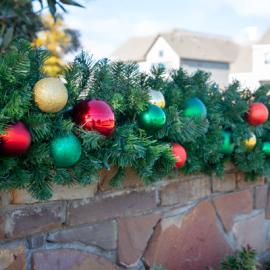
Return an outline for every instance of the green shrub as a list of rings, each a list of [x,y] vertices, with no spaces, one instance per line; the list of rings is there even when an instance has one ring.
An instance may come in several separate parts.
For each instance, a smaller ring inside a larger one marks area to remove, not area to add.
[[[151,270],[167,270],[161,266],[155,266],[150,269]]]
[[[256,270],[259,265],[259,264],[256,258],[256,251],[250,247],[248,245],[247,247],[242,249],[243,250],[238,251],[233,255],[227,257],[221,264],[221,270]]]

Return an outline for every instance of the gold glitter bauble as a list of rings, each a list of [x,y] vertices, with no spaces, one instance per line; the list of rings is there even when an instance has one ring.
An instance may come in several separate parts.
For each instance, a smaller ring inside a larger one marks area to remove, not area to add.
[[[250,137],[251,138],[249,138],[244,141],[245,147],[246,145],[247,150],[251,150],[255,147],[256,143],[256,137],[254,133],[252,133]]]
[[[165,108],[165,99],[163,95],[160,91],[154,90],[150,89],[152,90],[149,90],[149,97],[150,95],[149,103],[150,103],[157,106],[161,108]]]
[[[41,111],[48,113],[54,113],[59,111],[64,108],[67,102],[68,98],[68,94],[67,90],[65,86],[61,80],[56,78],[45,78],[40,80],[35,84],[34,89],[34,100],[37,105]]]

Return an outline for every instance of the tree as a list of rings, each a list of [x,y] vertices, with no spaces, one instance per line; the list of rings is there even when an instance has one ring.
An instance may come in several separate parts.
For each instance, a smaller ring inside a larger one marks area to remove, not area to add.
[[[64,54],[69,52],[76,51],[80,46],[79,37],[79,33],[75,30],[65,28],[64,22],[61,16],[57,16],[57,20],[55,22],[53,16],[49,14],[42,17],[42,22],[43,26],[46,30],[39,32],[33,42],[34,46],[41,47],[50,51],[51,55],[45,62],[44,67],[44,72],[51,76],[56,76],[62,73],[65,64],[62,59]]]
[[[60,9],[65,12],[65,5],[81,6],[80,4],[72,0],[1,0],[0,3],[0,53],[3,53],[8,47],[13,39],[19,38],[23,38],[30,41],[34,40],[38,32],[45,29],[40,16],[41,11],[48,9],[53,17],[56,18],[57,9]],[[40,10],[34,11],[33,5],[35,2],[40,4]]]

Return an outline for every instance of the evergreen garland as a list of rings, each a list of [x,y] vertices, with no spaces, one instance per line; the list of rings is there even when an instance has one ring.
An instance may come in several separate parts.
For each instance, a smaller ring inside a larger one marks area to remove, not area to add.
[[[32,144],[27,153],[22,156],[14,158],[0,156],[0,190],[7,190],[13,188],[27,188],[37,199],[46,200],[52,196],[52,184],[68,185],[79,183],[84,185],[98,180],[98,173],[101,168],[118,167],[118,171],[111,181],[114,186],[120,187],[125,174],[125,168],[130,167],[134,168],[145,183],[151,183],[176,172],[174,168],[175,162],[171,149],[171,143],[175,142],[185,146],[188,156],[186,165],[180,170],[187,174],[200,172],[222,176],[224,169],[224,162],[229,159],[252,180],[259,176],[268,176],[270,171],[270,159],[262,152],[262,142],[270,139],[270,121],[255,127],[248,124],[244,116],[248,109],[250,102],[261,101],[270,109],[268,93],[269,87],[263,86],[253,93],[247,89],[241,90],[239,83],[235,82],[224,91],[219,90],[218,86],[209,80],[209,74],[199,71],[191,76],[181,69],[172,72],[169,78],[163,68],[153,68],[150,75],[139,72],[137,64],[131,63],[111,62],[105,59],[95,62],[82,52],[65,71],[64,76],[69,95],[68,103],[62,111],[52,114],[42,113],[33,101],[33,87],[38,80],[44,77],[42,66],[48,54],[40,49],[34,49],[26,41],[18,41],[0,60],[0,135],[9,124],[21,120],[31,132]],[[89,132],[75,125],[67,115],[69,110],[80,100],[85,99],[101,99],[110,104],[114,111],[116,119],[116,129],[111,137],[107,138],[96,132]],[[78,136],[82,144],[82,156],[76,165],[68,169],[56,168],[50,156],[49,148],[50,142],[55,136],[72,132]],[[150,88],[161,91],[166,99],[165,111],[167,119],[165,126],[156,132],[148,132],[138,127],[138,114],[147,108],[149,97],[148,92]],[[188,118],[183,115],[184,102],[191,97],[199,97],[207,108],[207,118]],[[236,150],[230,155],[226,156],[220,152],[223,130],[230,130]],[[257,145],[252,151],[248,151],[241,142],[249,137],[251,131],[257,136]]]

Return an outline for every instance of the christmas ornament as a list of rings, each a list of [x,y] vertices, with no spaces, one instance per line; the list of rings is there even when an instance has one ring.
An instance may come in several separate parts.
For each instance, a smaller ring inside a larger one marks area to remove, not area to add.
[[[59,136],[55,138],[51,141],[50,150],[52,158],[56,167],[61,167],[63,168],[72,166],[77,163],[80,158],[81,154],[81,144],[78,138],[73,134],[63,136]]]
[[[267,108],[264,104],[259,102],[255,102],[250,105],[249,110],[247,113],[246,118],[248,123],[254,126],[263,124],[264,123],[268,120],[268,117],[269,113]]]
[[[149,98],[149,103],[150,103],[157,106],[161,108],[164,108],[165,106],[165,99],[163,94],[159,91],[154,90],[150,89],[149,92],[150,100]]]
[[[232,153],[234,149],[234,145],[232,141],[231,134],[231,132],[227,131],[222,131],[223,142],[221,146],[220,147],[220,152],[224,154],[230,154]]]
[[[166,116],[163,110],[159,107],[155,105],[150,104],[148,107],[149,108],[145,111],[140,113],[139,118],[139,123],[141,127],[147,130],[149,130],[154,129],[154,130],[162,128],[166,122]]]
[[[244,144],[247,150],[251,150],[255,147],[257,139],[256,141],[256,137],[254,133],[251,133],[249,138],[244,141]]]
[[[59,111],[64,108],[67,102],[68,98],[68,93],[66,88],[62,81],[56,78],[45,78],[40,80],[35,84],[34,89],[34,100],[37,105],[41,111],[48,113],[54,113]]]
[[[176,160],[175,166],[176,168],[180,168],[184,166],[187,158],[187,154],[185,148],[182,146],[176,143],[172,143],[172,152]]]
[[[30,146],[31,142],[31,137],[30,133],[22,122],[18,122],[12,125],[11,125],[6,129],[4,134],[0,135],[0,153],[6,156],[17,156],[22,154],[26,152]]]
[[[72,115],[75,123],[81,126],[86,130],[91,131],[96,131],[104,135],[104,136],[108,136],[112,134],[115,127],[115,117],[113,112],[111,108],[105,101],[99,100],[84,100],[75,105],[72,112]]]
[[[262,150],[266,156],[270,156],[270,142],[264,142],[262,146]]]
[[[199,98],[195,97],[196,98],[191,98],[186,101],[184,108],[184,116],[189,117],[196,117],[205,118],[207,115],[207,110],[204,104]]]

